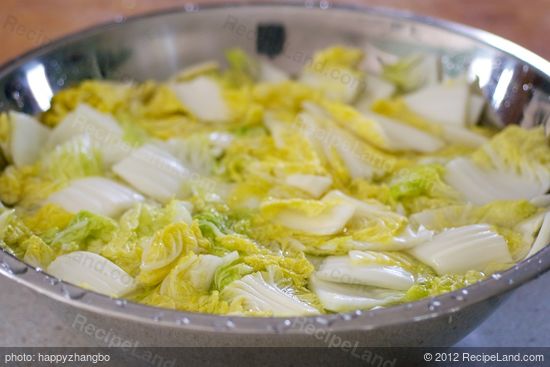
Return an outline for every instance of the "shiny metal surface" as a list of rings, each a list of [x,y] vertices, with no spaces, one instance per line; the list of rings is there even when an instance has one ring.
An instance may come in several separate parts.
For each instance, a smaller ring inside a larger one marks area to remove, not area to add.
[[[454,76],[464,74],[472,80],[476,78],[490,108],[486,109],[484,120],[499,126],[512,123],[532,124],[525,116],[537,116],[537,123],[548,123],[548,116],[541,112],[547,105],[550,92],[550,64],[527,50],[491,34],[459,25],[391,10],[340,6],[332,8],[326,1],[318,5],[307,4],[229,6],[225,5],[200,8],[190,6],[94,28],[52,43],[14,60],[0,70],[0,108],[4,110],[12,108],[30,113],[38,113],[48,108],[51,96],[60,89],[90,78],[129,80],[163,79],[187,65],[208,59],[222,59],[224,50],[230,47],[240,47],[253,53],[257,50],[256,28],[261,24],[284,26],[286,36],[283,52],[272,60],[289,71],[298,71],[307,63],[315,50],[336,43],[365,47],[370,44],[402,55],[419,50],[436,54],[443,60],[443,75]],[[80,313],[98,325],[107,325],[147,345],[326,345],[325,341],[306,330],[322,330],[365,345],[449,345],[461,338],[492,312],[505,293],[550,269],[550,248],[546,248],[533,257],[496,276],[462,290],[413,303],[385,309],[305,318],[246,318],[187,313],[122,302],[58,281],[1,251],[0,273],[45,295],[52,304],[52,310],[63,312],[70,322]]]

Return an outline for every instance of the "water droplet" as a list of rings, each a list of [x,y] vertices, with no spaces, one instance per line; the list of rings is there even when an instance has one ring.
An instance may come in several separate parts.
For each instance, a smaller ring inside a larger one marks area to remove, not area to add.
[[[16,259],[8,257],[4,257],[3,263],[5,263],[7,268],[9,268],[12,274],[17,274],[15,275],[27,273],[28,269],[27,265],[23,263]]]
[[[182,325],[189,325],[190,323],[190,322],[189,318],[185,317],[182,318],[177,320],[177,324]]]
[[[363,313],[363,311],[361,310],[358,310],[354,311],[354,316],[357,317],[361,316]]]
[[[508,282],[509,285],[513,285],[515,281],[513,279],[509,279]]]
[[[325,326],[329,325],[330,321],[325,317],[318,316],[320,317],[316,317],[315,320],[318,324]]]
[[[522,87],[523,91],[528,91],[532,89],[532,84],[530,83],[525,83],[527,84],[523,84]]]
[[[503,106],[506,108],[510,108],[511,104],[507,99],[505,102],[504,100]]]
[[[189,4],[185,4],[184,7],[185,11],[188,12],[192,12],[197,10],[197,6],[193,5],[195,4],[190,3]]]
[[[226,328],[230,329],[234,329],[236,326],[234,322],[230,319],[229,318],[226,322]]]
[[[61,291],[64,297],[76,300],[83,298],[85,294],[85,291],[75,288],[68,288],[67,286],[63,285],[61,287]]]
[[[161,313],[158,314],[153,317],[153,319],[156,323],[157,322],[161,321],[163,317],[163,314]]]
[[[127,300],[125,299],[116,299],[115,302],[116,305],[120,307],[125,307],[127,304]]]
[[[457,301],[462,302],[460,301],[464,301],[464,297],[462,295],[458,294],[459,295],[454,295],[453,298]]]
[[[345,313],[340,315],[341,319],[345,321],[349,321],[353,319],[352,315],[350,314]]]
[[[429,303],[428,308],[430,311],[434,311],[439,307],[441,306],[441,302],[437,300],[434,300]]]
[[[463,295],[468,295],[469,293],[470,292],[466,289],[462,289],[461,292]]]
[[[525,73],[527,73],[529,70],[529,66],[527,65],[523,65],[522,67],[522,71]]]
[[[405,308],[410,310],[410,309],[414,308],[413,307],[412,303],[409,303],[405,305]]]
[[[292,324],[291,320],[287,320],[289,319],[283,321],[283,322],[276,325],[275,326],[275,330],[277,333],[281,333],[288,329]]]
[[[121,15],[116,15],[118,16],[115,16],[114,20],[116,23],[120,23],[124,22],[125,18],[125,17]]]
[[[65,82],[65,80],[63,79],[58,79],[56,83],[57,85],[57,86],[61,87],[64,86]]]
[[[453,322],[453,316],[451,315],[449,315],[448,320],[448,324],[452,324]]]
[[[502,277],[501,274],[497,273],[495,273],[491,275],[492,278],[496,280],[502,279],[500,278]]]
[[[59,283],[59,279],[52,277],[48,277],[49,284],[53,286],[57,285]]]
[[[542,264],[543,263],[542,259],[540,259],[536,262],[539,264]]]
[[[326,0],[321,0],[319,5],[321,9],[325,10],[329,8],[330,7],[330,3]]]
[[[13,274],[13,272],[11,268],[6,262],[2,261],[1,263],[0,261],[0,269],[1,269],[5,272],[10,273],[8,274]]]

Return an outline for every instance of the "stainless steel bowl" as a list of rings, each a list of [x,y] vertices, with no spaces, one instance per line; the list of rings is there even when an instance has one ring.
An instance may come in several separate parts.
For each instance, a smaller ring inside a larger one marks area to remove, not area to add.
[[[539,104],[546,103],[550,90],[550,64],[540,57],[500,37],[461,25],[392,10],[346,6],[331,6],[326,2],[316,3],[309,1],[304,4],[274,4],[220,5],[203,7],[189,6],[99,26],[59,40],[24,55],[0,69],[0,108],[21,110],[32,114],[48,109],[52,93],[88,78],[124,80],[163,79],[192,63],[210,59],[222,59],[224,50],[236,46],[252,52],[269,49],[275,53],[281,37],[264,38],[283,29],[286,35],[283,52],[274,56],[274,62],[287,70],[299,71],[314,51],[325,46],[341,43],[362,47],[371,44],[403,54],[416,50],[435,53],[442,57],[445,73],[453,76],[465,71],[471,77],[477,77],[482,91],[489,101],[485,119],[500,126],[511,123],[532,124]],[[73,325],[84,320],[99,327],[115,330],[118,336],[144,345],[179,346],[206,346],[251,345],[281,346],[326,345],[329,334],[367,346],[427,345],[438,346],[452,345],[474,328],[494,310],[507,292],[540,275],[550,268],[550,247],[513,268],[470,287],[434,298],[384,309],[304,318],[245,318],[181,312],[123,302],[61,282],[5,253],[0,252],[0,273],[41,294],[52,304],[52,310],[61,314]],[[258,26],[269,30],[258,37]]]

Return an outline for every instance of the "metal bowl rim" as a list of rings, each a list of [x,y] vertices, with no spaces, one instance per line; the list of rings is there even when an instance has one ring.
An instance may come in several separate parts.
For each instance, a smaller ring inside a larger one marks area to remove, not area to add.
[[[375,329],[388,326],[434,318],[453,313],[487,299],[505,293],[538,276],[550,269],[550,247],[546,247],[533,256],[518,263],[513,267],[494,276],[464,288],[435,297],[381,309],[302,317],[256,317],[222,316],[210,314],[186,312],[159,308],[131,302],[124,302],[60,281],[29,265],[3,250],[0,253],[0,273],[48,297],[80,309],[113,317],[160,326],[171,327],[203,332],[264,334],[312,334],[303,329],[306,324],[313,324],[317,329],[328,329],[332,332]],[[483,30],[453,22],[420,15],[412,12],[379,7],[372,7],[353,4],[332,4],[331,9],[360,12],[397,20],[404,20],[435,27],[469,38],[505,53],[536,69],[550,80],[550,62],[530,51],[512,42]],[[208,4],[188,10],[184,5],[129,17],[122,22],[108,22],[93,26],[45,44],[17,57],[0,67],[0,79],[24,63],[64,44],[83,39],[97,32],[102,32],[111,27],[117,27],[126,23],[176,12],[182,13],[199,11],[218,10],[226,8],[312,7],[302,2],[262,2],[247,1]]]

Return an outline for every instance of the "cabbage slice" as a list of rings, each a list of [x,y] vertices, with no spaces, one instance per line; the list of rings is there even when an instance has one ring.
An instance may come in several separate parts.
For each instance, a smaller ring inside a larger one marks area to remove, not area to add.
[[[68,113],[58,125],[53,129],[47,142],[46,148],[51,149],[70,140],[77,139],[78,136],[86,136],[101,154],[102,160],[105,166],[109,167],[125,157],[131,152],[131,148],[123,139],[123,132],[122,128],[114,118],[109,114],[103,113],[84,103],[80,103],[72,112]]]
[[[122,128],[118,124],[116,120],[110,115],[98,111],[89,105],[81,102],[73,111],[67,114],[64,118],[53,130],[47,142],[47,147],[50,149],[78,135],[87,134],[95,141],[99,142],[103,145],[109,145],[118,140],[123,134]]]
[[[264,60],[259,60],[259,80],[263,82],[274,83],[278,83],[286,81],[290,79],[289,75],[284,71],[269,62]]]
[[[11,136],[9,141],[11,157],[15,166],[19,167],[32,164],[37,160],[50,134],[50,129],[43,125],[33,117],[22,113],[11,111],[9,114],[11,129]]]
[[[269,274],[256,272],[234,281],[225,287],[222,292],[222,297],[231,302],[243,304],[244,309],[249,312],[255,312],[268,313],[274,316],[288,316],[311,315],[319,314],[319,310],[302,300],[289,289],[278,286],[274,280],[270,278]]]
[[[444,141],[433,135],[411,126],[385,116],[368,111],[361,111],[365,116],[377,122],[386,135],[389,142],[389,148],[396,151],[409,150],[425,153],[429,153],[434,152],[440,149],[445,145]]]
[[[427,242],[433,238],[434,232],[421,225],[416,229],[409,225],[407,225],[404,229],[388,240],[383,242],[352,240],[350,241],[354,248],[363,250],[382,251],[397,251],[406,250]]]
[[[378,76],[368,73],[365,76],[365,88],[362,94],[359,98],[355,104],[359,110],[369,110],[373,102],[380,99],[387,99],[391,97],[395,94],[397,88],[394,84]]]
[[[344,227],[354,214],[355,210],[354,206],[344,202],[328,200],[319,201],[311,200],[292,199],[290,200],[273,200],[262,203],[261,208],[263,215],[267,217],[274,223],[293,230],[313,235],[329,235],[341,232]]]
[[[353,134],[322,118],[318,114],[308,111],[299,114],[298,118],[300,121],[303,134],[327,161],[331,163],[340,159],[352,178],[365,178],[369,179],[382,174],[386,169],[386,157],[373,149]],[[318,110],[317,106],[309,104],[306,106],[310,110]]]
[[[465,158],[457,158],[446,164],[445,181],[464,196],[466,200],[472,203],[481,205],[497,200],[530,199],[541,195],[547,192],[550,187],[550,182],[545,182],[540,180],[532,175],[517,173],[510,170],[499,170],[488,168],[482,168],[475,164],[472,160]]]
[[[408,92],[412,91],[424,86],[429,86],[438,82],[440,70],[440,60],[436,55],[424,54],[412,54],[396,60],[387,60],[391,62],[383,66],[382,76],[396,85],[403,91]]]
[[[371,287],[355,284],[344,284],[331,282],[320,279],[314,274],[310,280],[310,287],[317,296],[325,309],[335,312],[345,312],[360,309],[368,309],[400,301],[404,297],[405,292],[393,290]]]
[[[493,264],[503,264],[514,263],[504,238],[492,230],[491,226],[484,224],[475,224],[449,229],[444,231],[436,236],[430,241],[421,245],[417,246],[410,250],[411,254],[421,261],[431,266],[439,275],[446,274],[460,274],[465,273],[470,270],[475,270],[484,271],[487,266]]]
[[[190,286],[192,292],[207,293],[212,285],[216,271],[220,267],[237,259],[239,253],[233,252],[222,257],[208,254],[202,254],[198,255],[191,253],[182,258],[163,281],[160,287],[160,293],[166,295],[170,296],[175,299],[181,298],[186,296],[186,287]]]
[[[471,126],[476,125],[478,121],[479,121],[485,105],[485,99],[482,95],[471,94],[469,100],[469,104],[467,114],[467,124]]]
[[[138,190],[144,194],[152,197],[162,202],[166,202],[178,194],[184,182],[191,174],[188,169],[181,164],[177,159],[167,152],[151,144],[146,144],[131,153],[129,156],[113,166],[113,171]]]
[[[467,119],[467,109],[469,97],[469,86],[465,83],[458,82],[451,85],[443,84],[437,84],[428,86],[408,95],[404,96],[403,99],[406,104],[411,110],[427,120],[447,125],[465,127]]]
[[[363,84],[363,73],[358,70],[359,65],[363,57],[363,51],[355,48],[340,46],[336,46],[321,50],[315,53],[311,62],[306,65],[299,78],[300,82],[317,90],[322,92],[326,98],[334,101],[351,102],[357,98]]]
[[[453,143],[458,144],[463,146],[476,148],[486,143],[489,139],[484,136],[474,132],[466,128],[461,127],[452,125],[444,125],[442,131],[443,138],[447,141]]]
[[[286,177],[285,182],[289,186],[295,187],[308,193],[313,197],[317,198],[323,194],[332,184],[332,178],[329,176],[323,176],[303,174],[294,174]]]
[[[144,200],[143,196],[139,194],[127,187],[115,181],[101,177],[88,177],[82,179],[74,180],[66,187],[50,195],[46,202],[57,204],[70,212],[75,213],[84,210],[105,216],[114,217],[128,209],[134,204]]]
[[[84,288],[113,297],[122,297],[135,289],[136,283],[133,277],[132,277],[122,269],[107,259],[97,254],[86,251],[76,251],[71,253],[59,256],[51,262],[47,269],[48,273],[60,279]]]
[[[184,82],[171,85],[171,88],[184,106],[190,110],[193,115],[206,122],[226,122],[231,118],[230,109],[224,98],[221,85],[213,78],[206,76],[199,76],[191,80]]]
[[[414,283],[414,279],[413,275],[404,269],[398,266],[384,265],[373,263],[362,264],[355,262],[348,256],[330,256],[324,259],[315,275],[319,279],[336,283],[357,284],[389,289],[400,290],[408,290]],[[352,251],[358,253],[360,251]]]
[[[525,258],[529,258],[541,250],[549,244],[550,244],[550,212],[548,212],[543,215],[541,224],[537,235],[533,243],[529,252]]]

